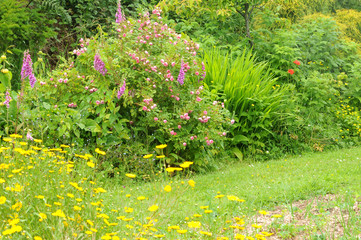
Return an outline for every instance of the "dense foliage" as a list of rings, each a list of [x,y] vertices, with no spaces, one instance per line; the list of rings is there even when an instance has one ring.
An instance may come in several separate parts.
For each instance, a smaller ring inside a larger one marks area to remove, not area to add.
[[[45,78],[39,78],[36,83],[32,82],[32,74],[28,76],[31,84],[23,83],[27,78],[22,79],[21,96],[13,96],[13,103],[17,102],[17,109],[3,106],[4,117],[10,114],[21,116],[21,120],[13,129],[7,120],[6,133],[16,130],[20,124],[28,131],[34,132],[34,136],[42,139],[50,145],[59,142],[73,142],[78,148],[85,146],[91,147],[95,145],[109,150],[108,166],[112,169],[118,168],[147,175],[162,160],[152,157],[144,161],[143,156],[160,143],[167,143],[171,152],[163,153],[168,157],[166,161],[168,165],[180,164],[183,160],[194,159],[194,169],[204,169],[218,164],[215,157],[221,159],[225,154],[226,137],[232,123],[230,116],[223,103],[214,98],[202,85],[205,74],[204,64],[196,57],[199,46],[186,37],[180,35],[159,20],[160,12],[156,8],[152,14],[146,13],[138,19],[125,19],[121,12],[112,32],[108,34],[102,31],[91,39],[81,39],[79,47],[73,51],[75,57],[67,60]],[[28,62],[28,56],[23,59]]]
[[[1,25],[6,34],[1,42],[1,59],[0,90],[3,95],[1,123],[3,135],[20,131],[33,134],[50,144],[67,141],[72,142],[79,147],[106,147],[112,155],[102,166],[112,177],[115,169],[140,171],[146,176],[161,161],[152,157],[149,161],[141,158],[156,145],[164,142],[169,145],[167,165],[176,165],[187,159],[196,159],[193,168],[198,170],[216,166],[232,152],[241,160],[243,153],[260,157],[274,157],[287,152],[298,152],[359,144],[359,109],[361,100],[359,86],[359,67],[361,60],[359,53],[360,30],[357,21],[359,15],[357,2],[332,0],[324,1],[295,0],[291,1],[209,1],[207,6],[198,1],[123,1],[123,17],[114,25],[117,8],[113,1],[34,1],[29,2],[10,2],[2,10],[1,21],[8,23]],[[26,75],[21,73],[21,60],[27,48],[33,59],[28,64],[32,72]],[[151,20],[144,10],[157,3],[165,12],[164,20],[156,9]],[[36,78],[34,89],[24,82]],[[43,30],[33,32],[35,26]]]

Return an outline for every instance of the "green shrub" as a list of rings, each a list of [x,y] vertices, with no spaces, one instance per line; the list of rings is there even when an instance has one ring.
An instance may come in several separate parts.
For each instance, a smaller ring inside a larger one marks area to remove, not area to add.
[[[74,50],[76,58],[67,60],[52,72],[50,76],[37,82],[34,89],[26,88],[23,116],[25,127],[41,134],[40,138],[49,143],[55,143],[57,138],[62,142],[69,141],[79,146],[95,146],[112,151],[112,166],[139,173],[146,170],[146,165],[154,166],[160,160],[154,157],[144,160],[142,156],[152,151],[157,144],[164,143],[168,144],[170,153],[165,153],[168,165],[176,165],[185,159],[194,160],[194,168],[203,169],[217,164],[215,156],[221,157],[224,152],[226,136],[231,121],[228,111],[222,107],[220,102],[212,102],[213,96],[203,89],[201,77],[204,73],[202,65],[196,57],[198,45],[184,36],[179,35],[158,19],[159,11],[155,9],[150,17],[147,12],[138,19],[130,19],[116,25],[114,30],[109,35],[101,31],[98,35],[90,40],[81,40],[79,49]],[[179,79],[183,73],[184,80]]]

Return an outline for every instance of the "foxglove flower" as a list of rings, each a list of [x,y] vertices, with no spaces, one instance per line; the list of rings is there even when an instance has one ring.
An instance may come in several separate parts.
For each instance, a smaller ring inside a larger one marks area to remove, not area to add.
[[[95,70],[99,71],[104,77],[107,72],[107,68],[106,70],[104,62],[101,59],[99,54],[96,54],[94,58],[94,66]]]
[[[124,21],[125,21],[125,17],[122,12],[121,7],[120,0],[118,3],[118,7],[117,12],[115,16],[116,16],[116,23],[120,23]]]
[[[181,85],[185,84],[184,83],[185,74],[184,69],[183,60],[181,63],[181,67],[177,80],[180,84]]]
[[[27,76],[29,78],[29,82],[31,87],[33,88],[36,82],[36,79],[33,73],[32,66],[32,60],[28,50],[24,52],[24,54],[23,63],[21,73],[21,78],[22,82]]]
[[[9,108],[9,104],[12,98],[11,97],[9,92],[7,90],[5,96],[5,101],[3,102],[4,106],[5,104],[7,108]]]
[[[120,97],[124,94],[126,86],[126,81],[124,81],[122,86],[117,93],[117,98],[120,99]]]

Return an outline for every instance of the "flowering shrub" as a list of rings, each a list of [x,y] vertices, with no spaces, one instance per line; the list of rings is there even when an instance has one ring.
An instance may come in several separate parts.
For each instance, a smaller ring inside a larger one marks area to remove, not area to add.
[[[221,102],[211,100],[210,93],[205,91],[201,80],[205,75],[204,66],[196,57],[199,46],[184,36],[179,35],[161,21],[160,10],[156,9],[151,13],[146,13],[137,19],[126,20],[119,10],[114,32],[107,34],[101,31],[98,36],[88,40],[80,39],[80,49],[74,50],[75,58],[65,62],[52,72],[51,76],[34,85],[39,96],[34,96],[33,91],[25,94],[29,104],[35,103],[36,108],[28,108],[30,124],[29,128],[39,128],[38,119],[40,115],[49,125],[39,132],[57,136],[80,145],[94,144],[112,147],[112,151],[117,159],[116,165],[127,163],[133,166],[136,162],[141,169],[142,162],[141,155],[147,153],[159,143],[167,143],[173,153],[168,164],[175,164],[182,159],[195,159],[195,167],[208,163],[214,154],[222,152],[223,144],[227,134],[227,126],[232,123],[229,114]]]

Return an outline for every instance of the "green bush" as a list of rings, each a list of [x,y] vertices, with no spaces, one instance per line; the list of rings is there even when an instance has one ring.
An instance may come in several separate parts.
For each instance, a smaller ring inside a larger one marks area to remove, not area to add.
[[[109,150],[112,155],[109,160],[115,168],[124,168],[128,171],[146,173],[147,166],[153,166],[160,160],[154,157],[144,160],[142,156],[153,151],[158,144],[168,144],[167,164],[176,165],[185,160],[194,160],[195,170],[215,166],[224,152],[226,137],[231,121],[228,111],[222,107],[221,102],[212,102],[213,96],[203,89],[201,78],[205,69],[196,57],[198,45],[187,38],[178,34],[158,19],[160,12],[155,9],[150,17],[147,12],[138,19],[129,19],[116,25],[114,30],[109,35],[101,31],[98,35],[90,40],[81,40],[79,48],[74,50],[76,57],[66,60],[53,71],[49,77],[38,81],[32,90],[27,84],[22,114],[26,128],[42,134],[38,137],[49,143],[54,143],[57,137],[62,142],[71,142],[80,147],[85,146],[98,147]]]
[[[303,77],[307,77],[315,71],[322,73],[332,72],[335,77],[342,72],[346,72],[350,71],[353,62],[359,58],[356,45],[352,43],[343,40],[335,21],[328,17],[314,18],[306,18],[302,24],[295,24],[289,29],[277,29],[268,35],[258,35],[259,38],[256,41],[256,52],[261,59],[269,62],[273,73],[278,77],[280,82],[291,82],[295,84]],[[287,70],[292,69],[298,74],[291,77]],[[299,67],[292,63],[296,60],[302,62]]]

